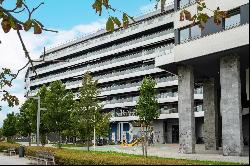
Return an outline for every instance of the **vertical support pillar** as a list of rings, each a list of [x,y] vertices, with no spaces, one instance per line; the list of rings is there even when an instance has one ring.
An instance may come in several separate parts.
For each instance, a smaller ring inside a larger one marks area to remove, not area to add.
[[[204,100],[203,98],[204,104],[204,130],[205,148],[207,150],[218,150],[218,110],[217,93],[217,89],[215,81],[212,77],[211,79],[207,80],[204,81]]]
[[[195,153],[195,127],[194,106],[194,77],[193,68],[190,66],[179,66],[178,69],[179,80],[178,91],[179,95],[178,99],[179,117],[179,140],[180,142],[179,153],[183,153],[188,154]]]
[[[163,144],[165,143],[164,134],[165,130],[164,127],[165,129],[164,125],[164,121],[162,120],[156,120],[154,123],[154,136],[157,143]]]
[[[241,90],[240,67],[240,57],[236,55],[232,55],[221,58],[220,65],[220,71],[221,93],[221,104],[222,126],[222,137],[223,151],[223,155],[228,156],[238,156],[242,155],[243,151],[243,146],[242,123],[242,113],[241,94]]]

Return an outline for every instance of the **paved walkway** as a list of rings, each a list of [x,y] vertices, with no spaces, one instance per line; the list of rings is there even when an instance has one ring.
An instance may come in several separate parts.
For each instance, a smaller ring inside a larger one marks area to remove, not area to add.
[[[235,156],[223,156],[222,154],[222,150],[216,151],[207,151],[203,150],[205,149],[204,145],[196,145],[196,154],[182,154],[178,153],[178,151],[179,145],[175,144],[173,144],[161,145],[163,144],[159,145],[152,146],[148,148],[148,152],[149,156],[155,156],[167,158],[183,159],[198,160],[222,161],[227,162],[236,162],[240,163],[249,164],[249,148],[245,148],[245,153],[243,157]],[[96,147],[95,150],[98,151],[113,151],[122,153],[135,154],[142,155],[142,151],[140,146],[138,147],[124,147],[116,145],[112,146],[106,146]],[[80,148],[72,148],[75,149],[82,150],[86,150],[86,148],[82,148],[78,147]],[[92,146],[91,150],[94,150]]]
[[[6,156],[0,153],[0,165],[31,165],[30,161],[27,159],[23,158],[19,158],[19,156]]]

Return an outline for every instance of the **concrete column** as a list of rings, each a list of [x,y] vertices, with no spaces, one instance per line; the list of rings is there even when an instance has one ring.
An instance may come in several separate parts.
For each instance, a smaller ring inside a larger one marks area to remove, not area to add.
[[[164,144],[165,142],[164,135],[165,129],[163,120],[155,120],[153,126],[154,124],[154,139],[155,139],[157,143]]]
[[[204,133],[205,149],[208,150],[218,150],[218,110],[217,93],[217,89],[216,84],[214,79],[204,80],[204,97],[203,101],[204,105]]]
[[[240,68],[240,58],[236,55],[231,55],[233,56],[228,56],[221,58],[220,65],[220,71],[221,93],[221,104],[222,126],[222,134],[223,154],[226,156],[233,156],[238,155],[236,156],[242,155],[243,151],[243,146],[242,123],[242,112],[241,95],[241,91]]]
[[[179,140],[180,142],[179,153],[183,153],[188,154],[195,153],[195,128],[194,107],[194,79],[193,68],[190,66],[179,66],[178,69],[179,80],[178,91],[179,95],[178,100],[179,120]]]

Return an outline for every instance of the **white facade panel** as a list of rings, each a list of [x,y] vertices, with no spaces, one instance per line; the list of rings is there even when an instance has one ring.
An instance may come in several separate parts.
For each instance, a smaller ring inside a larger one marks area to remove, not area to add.
[[[223,51],[242,46],[248,45],[249,43],[249,24],[247,24],[238,27],[214,34],[195,40],[185,43],[178,45],[174,48],[174,53],[175,58],[174,62],[179,62],[191,59],[210,54]],[[165,63],[168,64],[168,62]]]
[[[210,16],[214,15],[213,14],[209,9],[214,10],[216,10],[218,6],[223,11],[227,11],[233,9],[234,9],[241,6],[246,4],[249,3],[249,0],[213,0],[204,0],[204,1],[206,4],[208,9],[207,9],[204,9],[204,12],[208,14]],[[189,25],[193,23],[191,22],[186,20],[184,21],[180,21],[180,13],[182,10],[181,8],[179,11],[175,12],[174,21],[174,25],[175,29],[178,29]],[[185,9],[191,13],[192,15],[197,14],[197,4],[193,4],[193,5],[186,7]]]

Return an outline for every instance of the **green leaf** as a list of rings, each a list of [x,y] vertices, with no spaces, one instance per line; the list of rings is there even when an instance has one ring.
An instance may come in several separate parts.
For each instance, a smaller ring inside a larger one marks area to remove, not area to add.
[[[32,20],[28,20],[24,23],[23,27],[24,25],[24,30],[27,31],[29,31],[31,29],[32,25]]]
[[[4,32],[7,33],[10,31],[11,27],[11,26],[10,22],[9,17],[4,17],[6,18],[3,18],[1,25]]]
[[[21,8],[23,5],[23,0],[17,0],[16,5],[17,8]]]
[[[114,31],[114,23],[111,16],[110,18],[109,16],[109,18],[106,24],[106,30],[112,32]]]
[[[119,27],[121,27],[121,23],[120,20],[116,17],[112,17],[113,22]]]
[[[33,20],[32,23],[33,21],[34,30],[34,34],[41,34],[42,32],[42,30],[40,26],[37,22]]]

